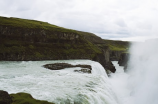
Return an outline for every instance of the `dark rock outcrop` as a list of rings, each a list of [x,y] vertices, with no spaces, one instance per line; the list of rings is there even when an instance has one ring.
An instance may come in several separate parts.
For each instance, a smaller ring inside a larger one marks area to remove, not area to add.
[[[97,56],[93,58],[93,60],[98,62],[107,70],[109,70],[114,73],[116,70],[111,61],[110,60],[110,51],[108,46],[102,46],[100,47],[101,49],[103,54],[101,54],[95,55]]]
[[[127,68],[127,64],[129,59],[129,53],[122,53],[120,56],[120,57],[118,62],[119,66],[126,66]]]
[[[12,99],[8,93],[8,92],[0,90],[0,104],[11,104],[12,103]]]
[[[80,67],[84,69],[79,70],[75,70],[75,72],[80,72],[87,73],[91,73],[92,68],[91,67],[90,65],[79,65],[81,64],[77,65],[73,65],[66,63],[52,63],[54,64],[49,64],[43,65],[43,67],[53,70],[60,70],[66,68]]]
[[[91,70],[89,69],[82,69],[80,70],[73,70],[76,72],[82,73],[86,73],[90,74],[91,72]]]
[[[119,61],[120,55],[125,51],[110,51],[110,60],[113,61]]]

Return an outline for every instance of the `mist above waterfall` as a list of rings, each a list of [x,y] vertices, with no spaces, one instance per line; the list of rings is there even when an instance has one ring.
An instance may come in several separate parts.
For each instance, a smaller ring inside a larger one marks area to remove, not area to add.
[[[128,67],[128,74],[130,75],[128,83],[128,86],[131,91],[131,93],[130,95],[132,99],[131,101],[133,101],[133,104],[158,104],[158,98],[157,100],[158,92],[158,55],[158,40],[149,40],[149,41],[138,43],[134,43],[131,47],[130,51],[131,55]]]

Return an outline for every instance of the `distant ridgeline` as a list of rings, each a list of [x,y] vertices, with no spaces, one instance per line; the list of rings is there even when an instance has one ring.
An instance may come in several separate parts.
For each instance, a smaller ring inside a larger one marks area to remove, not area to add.
[[[104,40],[94,34],[90,33],[84,32],[68,29],[50,24],[46,22],[31,20],[15,18],[0,17],[0,60],[18,61],[41,60],[57,60],[78,59],[88,59],[100,62],[100,64],[107,70],[105,71],[110,70],[111,72],[115,72],[115,69],[111,62],[111,60],[117,60],[118,62],[121,53],[126,52],[129,46],[129,42],[117,41],[108,40]]]

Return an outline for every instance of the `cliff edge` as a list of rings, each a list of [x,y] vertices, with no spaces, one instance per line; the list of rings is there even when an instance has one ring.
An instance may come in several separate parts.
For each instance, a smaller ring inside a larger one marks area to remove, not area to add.
[[[4,17],[0,17],[0,60],[7,61],[21,61],[42,60],[57,60],[78,59],[89,59],[91,60],[98,61],[106,70],[110,70],[111,72],[115,72],[115,69],[111,62],[110,57],[111,52],[109,47],[104,40],[94,34],[90,33],[84,32],[68,29],[54,25],[44,22],[33,20],[22,19],[10,17],[11,18]]]

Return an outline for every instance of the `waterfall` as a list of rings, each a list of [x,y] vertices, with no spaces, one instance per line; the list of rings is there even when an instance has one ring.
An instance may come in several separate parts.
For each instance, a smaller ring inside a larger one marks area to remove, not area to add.
[[[114,61],[112,62],[116,69],[116,72],[115,73],[111,73],[110,76],[110,78],[109,79],[112,86],[112,88],[117,97],[119,98],[120,104],[130,104],[130,103],[132,104],[130,98],[131,100],[130,92],[131,94],[131,91],[128,86],[128,80],[129,82],[128,78],[129,80],[129,74],[125,73],[123,67],[121,66],[119,66],[117,61]]]
[[[137,43],[133,44],[130,51],[131,53],[131,58],[128,67],[128,72],[130,75],[129,79],[129,83],[128,83],[130,87],[131,91],[131,96],[134,104],[158,104],[158,98],[157,100],[158,92],[158,82],[157,84],[158,76],[158,41],[156,40],[150,40],[152,41],[148,41],[141,43]]]
[[[158,82],[157,84],[158,76],[158,45],[157,47],[158,41],[156,40],[153,40],[149,41],[137,43],[132,44],[131,48],[130,49],[130,59],[128,65],[127,71],[126,74],[123,70],[123,67],[118,66],[117,62],[113,62],[116,68],[116,73],[112,74],[111,73],[110,81],[112,85],[112,87],[115,93],[119,98],[119,99],[121,102],[121,104],[158,104],[158,98],[157,100],[158,92]]]
[[[88,60],[59,60],[57,61],[32,61],[24,62],[26,61],[21,62],[9,61],[1,61],[0,64],[0,89],[3,90],[7,91],[10,93],[24,92],[29,93],[35,98],[41,100],[46,100],[50,102],[53,102],[57,104],[120,104],[118,99],[111,86],[112,86],[107,76],[104,68],[97,62],[92,61]],[[75,65],[78,64],[84,64],[91,65],[92,67],[92,74],[74,72],[74,70],[78,70],[82,69],[78,67],[74,68],[68,68],[61,70],[53,70],[45,69],[42,65],[53,63],[57,63],[58,62],[63,63],[67,63]]]

